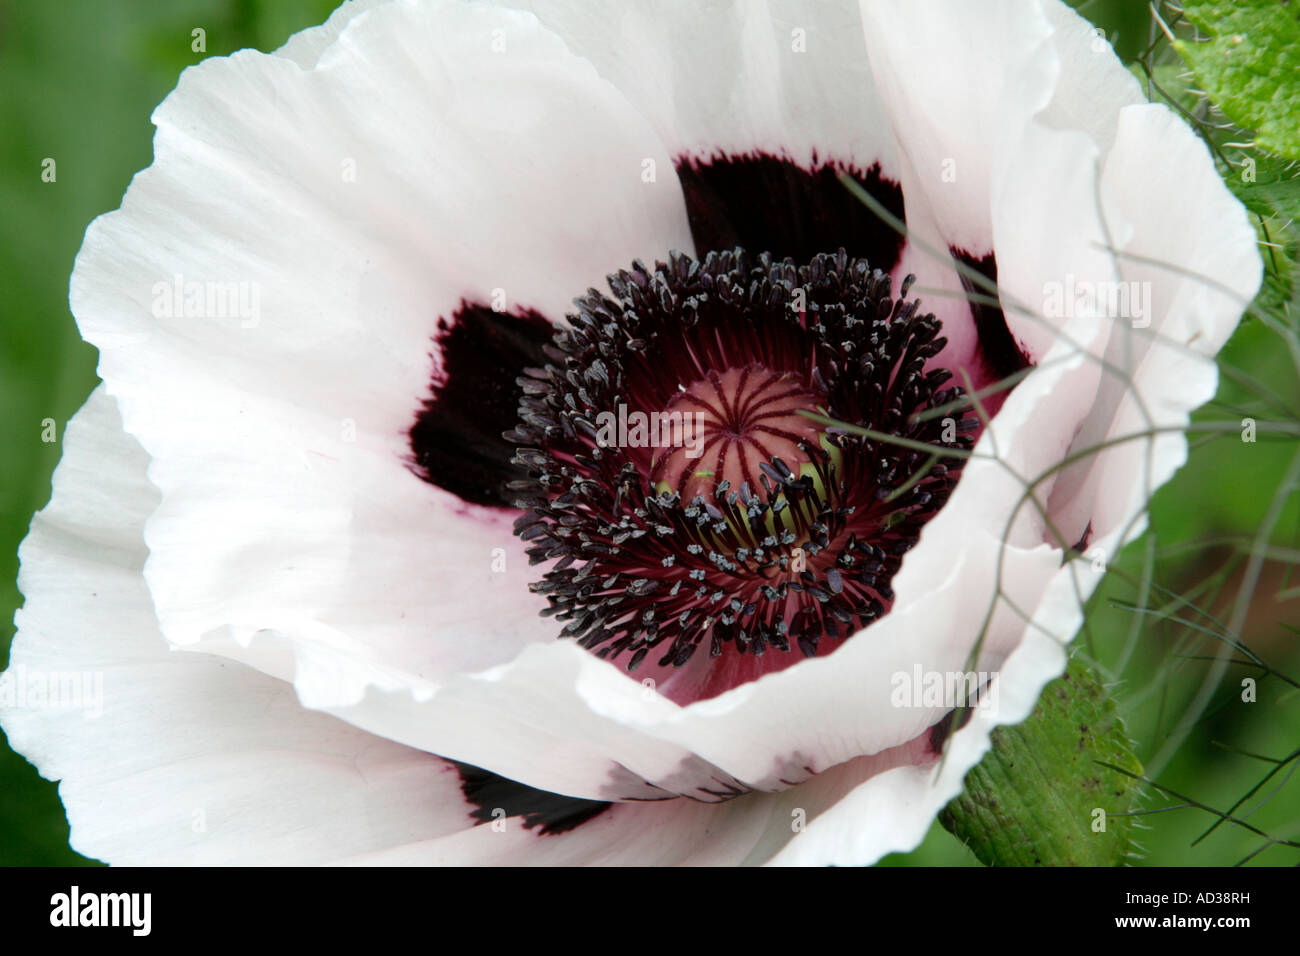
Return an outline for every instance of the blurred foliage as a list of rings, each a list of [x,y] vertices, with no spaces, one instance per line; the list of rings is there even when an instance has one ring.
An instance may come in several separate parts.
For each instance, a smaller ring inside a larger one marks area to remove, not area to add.
[[[1233,821],[1193,844],[1224,812],[1267,777],[1233,816],[1278,840],[1298,837],[1293,755],[1299,746],[1296,689],[1286,682],[1300,673],[1296,634],[1286,629],[1286,613],[1293,624],[1300,581],[1288,573],[1300,552],[1300,516],[1284,482],[1296,443],[1266,439],[1250,445],[1223,436],[1196,438],[1189,463],[1152,501],[1152,532],[1125,552],[1094,598],[1080,651],[1104,674],[1150,780],[1138,843],[1146,864],[1230,864],[1255,853],[1252,862],[1296,863],[1296,853]],[[0,0],[0,204],[6,226],[0,235],[0,296],[5,334],[0,345],[0,502],[0,602],[6,629],[0,636],[0,667],[6,665],[17,570],[16,551],[33,512],[45,504],[60,445],[40,442],[43,420],[53,418],[61,428],[94,387],[95,350],[81,341],[67,306],[67,282],[84,229],[93,217],[116,208],[131,175],[151,162],[151,110],[175,86],[178,72],[203,58],[250,46],[271,51],[296,30],[324,21],[334,0]],[[1225,375],[1220,397],[1199,416],[1206,420],[1267,411],[1258,384],[1287,409],[1300,409],[1300,378],[1272,323],[1295,324],[1289,312],[1297,181],[1286,163],[1243,141],[1207,101],[1141,0],[1085,0],[1074,4],[1101,29],[1143,80],[1150,98],[1174,100],[1219,154],[1223,174],[1258,217],[1271,259],[1268,290],[1259,303],[1269,318],[1247,319],[1222,356],[1244,379]],[[5,746],[0,745],[0,864],[60,864],[82,861],[67,845],[68,828],[55,788]],[[1227,614],[1264,518],[1271,517],[1269,547],[1281,554],[1264,563],[1254,604],[1239,635],[1206,635],[1221,629],[1176,601],[1178,597],[1216,615]],[[1221,646],[1239,636],[1268,666],[1234,663],[1202,715],[1188,708]],[[937,825],[916,852],[891,856],[883,865],[979,865],[971,851]],[[1240,707],[1236,680],[1259,676],[1259,702]],[[1165,3],[1161,14],[1180,38],[1194,43],[1175,6]],[[56,182],[41,181],[44,159],[57,162]],[[206,52],[194,52],[192,30],[204,29]],[[1255,159],[1253,182],[1242,176],[1248,156]]]

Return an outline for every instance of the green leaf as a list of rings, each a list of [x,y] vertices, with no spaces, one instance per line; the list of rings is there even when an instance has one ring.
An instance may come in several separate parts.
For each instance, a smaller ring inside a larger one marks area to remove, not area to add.
[[[1257,308],[1276,313],[1291,299],[1296,285],[1296,261],[1300,246],[1297,240],[1297,225],[1300,221],[1300,164],[1252,150],[1235,155],[1227,154],[1232,167],[1225,171],[1225,182],[1247,209],[1257,217],[1265,259],[1266,269],[1263,284],[1255,303]]]
[[[1174,41],[1174,45],[1219,108],[1239,126],[1256,131],[1258,145],[1280,156],[1300,160],[1300,5],[1272,0],[1185,0],[1185,15],[1209,38],[1202,42]]]
[[[1217,117],[1206,120],[1206,94],[1195,88],[1197,79],[1182,61],[1133,64],[1137,79],[1149,87],[1155,97],[1166,99],[1192,123],[1215,156],[1221,174],[1229,188],[1255,217],[1267,268],[1262,288],[1254,307],[1276,314],[1291,300],[1296,283],[1296,261],[1299,248],[1296,223],[1300,222],[1300,162],[1272,154],[1252,133]]]
[[[946,807],[939,820],[986,865],[1111,866],[1125,864],[1134,853],[1132,812],[1138,793],[1135,779],[1103,765],[1109,764],[1140,775],[1142,768],[1130,749],[1130,741],[1104,687],[1083,664],[1072,660],[1064,675],[1046,687],[1032,716],[1020,725],[999,728],[992,734],[993,748],[966,777],[963,794]]]

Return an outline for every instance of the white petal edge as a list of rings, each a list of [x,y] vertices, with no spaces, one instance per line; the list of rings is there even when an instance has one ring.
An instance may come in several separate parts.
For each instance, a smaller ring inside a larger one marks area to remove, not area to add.
[[[1111,556],[1140,529],[1130,527],[1150,491],[1164,483],[1187,458],[1187,441],[1179,430],[1187,425],[1191,411],[1213,398],[1218,379],[1213,357],[1225,343],[1262,283],[1263,269],[1255,231],[1245,210],[1222,182],[1204,142],[1164,105],[1145,104],[1125,107],[1118,118],[1115,146],[1106,157],[1101,179],[1101,198],[1111,237],[1118,236],[1115,260],[1120,280],[1143,300],[1144,316],[1120,316],[1114,321],[1104,357],[1113,366],[1130,371],[1131,386],[1125,388],[1115,376],[1102,377],[1093,415],[1076,438],[1076,448],[1085,449],[1116,442],[1063,474],[1053,488],[1050,506],[1064,526],[1079,527],[1091,519],[1101,547]]]
[[[391,0],[345,0],[331,14],[324,24],[302,30],[292,36],[279,48],[274,51],[274,55],[290,59],[305,70],[313,69],[319,61],[321,56],[337,39],[346,26],[357,16]]]
[[[8,741],[50,780],[59,780],[74,849],[88,856],[122,864],[311,864],[455,832],[470,824],[455,771],[436,758],[365,733],[333,718],[301,708],[290,685],[221,658],[172,651],[159,632],[141,570],[147,552],[140,533],[159,496],[144,474],[149,457],[122,429],[116,406],[101,385],[67,426],[50,504],[37,514],[22,546],[19,585],[27,600],[18,615],[7,680],[26,689],[0,716]],[[47,694],[39,707],[31,688],[56,685],[61,680],[76,680],[81,696]]]

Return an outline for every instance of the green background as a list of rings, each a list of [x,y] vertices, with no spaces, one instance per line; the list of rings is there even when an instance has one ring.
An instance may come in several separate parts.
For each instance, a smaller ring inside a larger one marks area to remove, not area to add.
[[[202,58],[249,46],[271,51],[296,30],[324,21],[334,4],[328,0],[168,0],[33,0],[0,3],[0,204],[4,225],[0,249],[0,297],[5,335],[0,343],[0,593],[0,668],[6,663],[13,608],[18,606],[16,551],[34,511],[45,505],[60,448],[41,441],[42,420],[53,417],[61,430],[96,382],[94,349],[81,341],[67,306],[67,282],[85,227],[96,215],[116,208],[131,175],[151,163],[151,110],[174,87],[180,70]],[[1237,536],[1253,534],[1280,483],[1295,442],[1263,442],[1229,449],[1219,440],[1195,451],[1191,463],[1155,502],[1153,525],[1160,537],[1153,577],[1170,588],[1183,589],[1228,562]],[[1230,688],[1155,777],[1161,785],[1208,807],[1227,808],[1273,766],[1240,751],[1281,759],[1300,744],[1297,700],[1279,681],[1261,681],[1261,701],[1234,707]],[[1159,620],[1142,631],[1135,655],[1115,680],[1114,695],[1143,762],[1161,745],[1200,675],[1195,657],[1216,651],[1212,640],[1186,644],[1186,629]],[[0,865],[86,863],[67,847],[68,829],[55,787],[0,743]],[[1185,801],[1147,790],[1141,842],[1145,864],[1231,864],[1259,848],[1259,837],[1227,824],[1198,846],[1189,845],[1215,818],[1201,808],[1166,809]],[[1282,625],[1297,620],[1294,605],[1272,599],[1297,583],[1285,578],[1285,562],[1271,562],[1243,637],[1279,671],[1300,675],[1295,636]],[[1295,372],[1268,333],[1248,322],[1224,354],[1299,409]],[[1088,653],[1106,667],[1127,640],[1134,615],[1114,603],[1133,600],[1134,586],[1113,575],[1095,602]],[[1128,59],[1140,55],[1152,37],[1146,4],[1127,0],[1080,4]],[[1243,816],[1281,781],[1281,789],[1248,819],[1276,838],[1299,838],[1297,785],[1287,776],[1293,761],[1237,813]],[[940,864],[977,865],[970,851],[936,825],[918,851],[886,860],[889,865]],[[1296,511],[1288,505],[1276,543],[1295,549]],[[1300,863],[1294,848],[1273,846],[1252,862]],[[1235,410],[1252,400],[1228,386],[1221,400]],[[1143,574],[1140,548],[1127,554],[1124,566],[1136,578]],[[57,161],[57,181],[41,182],[42,160]],[[206,53],[193,53],[191,30],[206,30]],[[1228,544],[1186,547],[1212,537]],[[1183,552],[1166,554],[1165,547],[1182,544]]]

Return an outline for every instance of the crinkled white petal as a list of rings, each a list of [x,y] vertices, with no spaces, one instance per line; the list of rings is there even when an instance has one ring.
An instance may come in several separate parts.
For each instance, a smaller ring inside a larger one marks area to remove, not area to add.
[[[1059,78],[1048,105],[1035,116],[1037,121],[1054,129],[1083,131],[1091,138],[1102,154],[1109,153],[1114,143],[1119,112],[1126,106],[1144,103],[1145,99],[1135,76],[1123,65],[1109,41],[1101,31],[1061,0],[1042,0],[1041,7],[1053,30],[1053,45],[1059,64]]]
[[[1049,103],[1059,72],[1050,25],[1036,0],[997,0],[976,4],[936,0],[916,0],[903,4],[882,0],[862,0],[861,8],[873,77],[899,145],[900,161],[912,175],[903,178],[909,222],[913,203],[925,201],[946,244],[977,255],[991,251],[990,196],[994,164],[1017,140],[1033,115]]]
[[[672,167],[653,131],[617,92],[526,14],[447,3],[400,2],[361,12],[307,44],[290,43],[298,60],[245,52],[192,67],[157,112],[156,162],[134,180],[121,209],[90,228],[72,281],[72,303],[84,335],[102,350],[100,370],[130,429],[150,451],[163,501],[149,528],[149,577],[165,634],[179,646],[218,639],[243,648],[255,633],[275,631],[423,679],[504,662],[532,641],[551,640],[508,514],[470,506],[416,478],[408,467],[407,430],[430,386],[436,322],[464,299],[562,316],[571,297],[614,268],[690,243],[680,188],[671,174],[645,181],[645,162]],[[252,662],[273,674],[288,675],[289,656],[270,652]]]
[[[1079,306],[1077,291],[1117,281],[1119,277],[1102,213],[1099,182],[1102,160],[1096,144],[1082,131],[1055,131],[1036,123],[1026,127],[1017,147],[1009,151],[993,187],[992,220],[998,272],[998,295],[1009,328],[1026,353],[1042,365],[1055,345],[1058,355],[1077,351],[1098,333],[1093,309]],[[1072,437],[1069,427],[1058,430],[1053,450],[1061,450]]]
[[[499,5],[530,9],[576,53],[592,62],[651,122],[673,155],[700,158],[761,152],[806,164],[833,161],[866,170],[878,164],[884,177],[897,180],[894,139],[870,72],[859,12],[852,0],[758,0],[702,3],[695,0],[641,0],[635,3],[592,3],[585,0],[505,0]]]
[[[364,732],[300,706],[290,685],[224,659],[171,650],[159,631],[141,569],[146,555],[142,525],[160,497],[146,477],[147,454],[122,429],[116,405],[101,386],[68,425],[50,504],[37,515],[21,550],[20,587],[25,596],[6,673],[11,691],[0,699],[0,720],[11,746],[59,784],[70,822],[72,846],[85,855],[121,864],[310,864],[436,837],[466,828],[470,822],[454,770],[436,758]]]
[[[980,353],[980,340],[963,283],[948,255],[959,251],[978,261],[992,253],[993,191],[999,165],[1022,143],[1033,116],[1050,102],[1060,69],[1051,25],[1035,0],[1015,0],[977,5],[927,0],[906,4],[861,0],[864,27],[874,75],[898,141],[908,238],[894,273],[896,283],[913,274],[928,309],[942,321],[948,348],[930,364],[969,372],[976,388],[986,384]],[[991,290],[976,286],[975,293],[988,297]]]
[[[1102,374],[1089,417],[1074,440],[1075,452],[1098,448],[1062,474],[1052,490],[1051,509],[1063,526],[1081,529],[1090,521],[1099,545],[1110,557],[1143,526],[1134,523],[1147,498],[1186,460],[1187,442],[1180,430],[1187,424],[1189,413],[1213,397],[1218,379],[1213,357],[1227,339],[1261,284],[1263,267],[1247,212],[1223,185],[1206,145],[1164,105],[1128,105],[1119,114],[1115,145],[1106,157],[1099,187],[1119,283],[1106,307],[1111,315],[1104,359],[1124,375]]]

